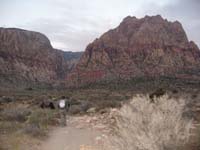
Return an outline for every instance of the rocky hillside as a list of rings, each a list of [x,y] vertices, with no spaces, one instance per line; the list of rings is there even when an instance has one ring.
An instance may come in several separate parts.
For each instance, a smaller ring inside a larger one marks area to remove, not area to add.
[[[42,84],[47,85],[59,84],[59,82],[63,80],[68,72],[69,67],[68,63],[63,54],[63,52],[56,50],[51,46],[50,42],[46,36],[41,33],[12,28],[0,28],[0,83],[1,87],[11,87],[15,86],[20,87],[35,85],[40,85]]]
[[[177,21],[171,22],[158,15],[156,16],[147,16],[141,19],[129,16],[125,18],[117,28],[110,30],[104,34],[98,39],[88,45],[84,53],[79,62],[70,75],[67,76],[67,82],[73,84],[80,85],[86,83],[90,83],[102,81],[121,79],[123,80],[132,78],[143,77],[148,77],[169,76],[185,78],[198,78],[200,74],[200,52],[196,44],[193,42],[188,41],[187,36],[180,22]]]

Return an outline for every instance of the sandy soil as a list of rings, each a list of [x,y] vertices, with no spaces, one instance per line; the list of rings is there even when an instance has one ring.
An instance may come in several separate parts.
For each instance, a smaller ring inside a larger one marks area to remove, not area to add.
[[[49,138],[41,145],[41,150],[102,150],[104,144],[102,144],[103,140],[106,138],[105,131],[104,133],[105,126],[101,125],[102,126],[97,126],[93,125],[96,124],[97,118],[95,117],[81,116],[83,117],[75,117],[71,118],[66,127],[60,127],[55,129],[49,134]]]
[[[96,131],[88,129],[79,129],[72,127],[63,127],[65,128],[60,128],[56,129],[51,133],[50,137],[42,146],[42,150],[73,150],[86,149],[86,147],[92,147],[87,149],[90,149],[95,147],[95,140],[97,136],[98,138],[99,133]]]

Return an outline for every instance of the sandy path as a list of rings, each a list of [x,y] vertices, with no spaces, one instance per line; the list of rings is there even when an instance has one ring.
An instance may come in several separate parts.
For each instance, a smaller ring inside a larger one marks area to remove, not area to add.
[[[73,124],[68,124],[68,126],[66,127],[62,127],[54,129],[50,134],[48,139],[42,144],[41,149],[42,150],[96,150],[97,148],[96,143],[98,142],[98,138],[101,136],[101,132],[97,130],[89,128],[83,127],[85,128],[78,128]]]

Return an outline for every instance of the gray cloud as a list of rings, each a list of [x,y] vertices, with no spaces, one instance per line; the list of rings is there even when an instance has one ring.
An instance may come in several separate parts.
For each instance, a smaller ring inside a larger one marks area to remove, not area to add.
[[[199,0],[164,0],[160,1],[156,0],[108,0],[75,0],[71,1],[65,0],[28,0],[1,0],[0,5],[0,26],[25,28],[25,29],[38,31],[47,35],[50,39],[54,47],[66,50],[79,51],[83,51],[87,45],[89,43],[111,28],[115,28],[121,21],[125,17],[129,15],[138,17],[142,17],[146,15],[152,15],[161,14],[163,17],[173,21],[178,20],[182,23],[187,33],[190,40],[193,40],[200,45],[200,37],[199,39],[200,31],[200,22],[199,18],[200,2]]]
[[[100,36],[102,33],[106,31],[105,29],[105,25],[108,29],[112,27],[112,25],[110,25],[109,20],[107,20],[101,21],[105,22],[102,27],[102,23],[98,21],[97,22],[94,18],[88,17],[83,17],[79,18],[78,16],[75,20],[75,18],[71,18],[63,17],[65,18],[53,19],[40,19],[33,22],[30,22],[20,27],[27,29],[32,30],[38,31],[44,33],[50,38],[51,42],[54,47],[66,50],[77,51],[83,51],[88,43],[92,41],[96,38]]]

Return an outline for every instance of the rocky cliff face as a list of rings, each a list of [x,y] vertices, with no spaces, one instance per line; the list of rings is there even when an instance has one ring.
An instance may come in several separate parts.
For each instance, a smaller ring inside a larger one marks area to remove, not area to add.
[[[63,57],[65,62],[66,62],[68,66],[67,69],[69,69],[64,71],[67,71],[68,73],[71,72],[78,62],[83,53],[84,52],[78,52],[66,51],[58,50]]]
[[[11,28],[0,28],[0,85],[3,86],[27,86],[41,84],[46,84],[50,85],[55,84],[59,84],[59,80],[60,81],[65,78],[68,70],[68,66],[67,62],[64,58],[63,53],[60,51],[53,49],[47,37],[41,33]]]
[[[134,17],[126,17],[118,27],[103,34],[100,38],[89,44],[79,62],[70,75],[67,76],[68,82],[71,81],[72,84],[90,83],[107,80],[126,79],[141,77],[173,76],[181,77],[190,77],[196,74],[193,72],[198,72],[200,65],[200,51],[194,42],[189,42],[182,26],[178,21],[170,22],[158,15],[159,16],[147,16],[141,19],[138,19]],[[190,74],[185,73],[190,71]]]

